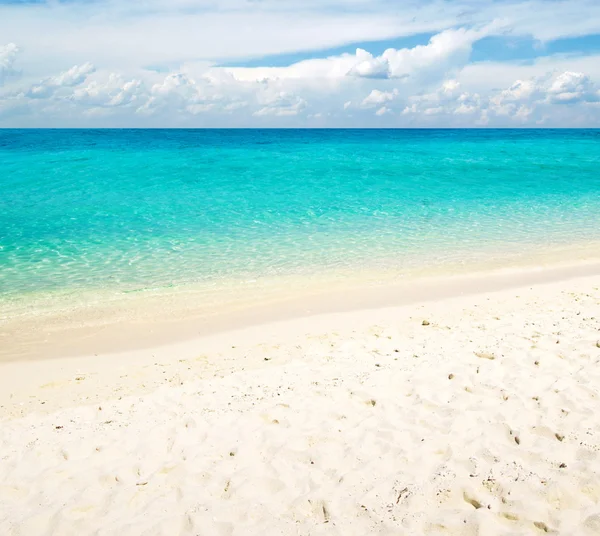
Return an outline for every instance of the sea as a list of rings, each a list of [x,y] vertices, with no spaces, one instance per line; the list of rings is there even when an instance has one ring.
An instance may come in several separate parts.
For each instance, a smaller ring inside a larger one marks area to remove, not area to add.
[[[204,288],[215,304],[221,290],[277,282],[279,291],[300,290],[305,281],[345,281],[351,286],[355,276],[381,282],[422,274],[467,270],[474,266],[509,267],[554,251],[566,262],[574,246],[584,251],[600,241],[600,130],[126,130],[0,130],[0,318],[60,305],[115,300],[132,293],[182,293],[191,288],[201,302]]]

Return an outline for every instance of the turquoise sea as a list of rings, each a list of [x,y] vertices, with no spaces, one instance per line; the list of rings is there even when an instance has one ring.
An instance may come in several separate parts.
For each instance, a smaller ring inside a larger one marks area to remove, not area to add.
[[[272,277],[314,277],[319,274],[379,270],[396,273],[499,259],[504,255],[526,255],[539,248],[600,240],[600,130],[0,130],[0,304],[15,306],[29,299],[101,289],[116,294],[149,289],[168,289],[205,284],[214,289],[223,281],[243,282]]]

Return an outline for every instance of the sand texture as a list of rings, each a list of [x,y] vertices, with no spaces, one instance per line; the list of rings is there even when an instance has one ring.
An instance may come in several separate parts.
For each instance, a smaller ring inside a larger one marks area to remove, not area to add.
[[[261,327],[252,341],[233,334],[205,356],[201,341],[190,342],[185,351],[155,363],[149,357],[143,376],[139,362],[122,358],[112,377],[93,383],[92,365],[78,373],[61,365],[65,380],[49,387],[43,376],[18,388],[19,365],[12,364],[0,382],[3,390],[0,429],[0,534],[7,536],[68,535],[408,535],[539,535],[592,536],[600,533],[600,276],[403,307],[318,317]]]

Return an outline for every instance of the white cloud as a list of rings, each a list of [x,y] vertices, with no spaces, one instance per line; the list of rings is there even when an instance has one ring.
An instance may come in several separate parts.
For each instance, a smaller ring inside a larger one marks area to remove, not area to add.
[[[214,100],[218,100],[218,95],[208,95],[203,93],[203,87],[185,73],[173,73],[168,75],[160,82],[153,85],[146,101],[143,105],[138,108],[138,113],[146,115],[151,115],[157,112],[164,111],[177,114],[186,113],[194,115],[200,114],[210,110],[214,107]]]
[[[424,74],[432,78],[441,79],[446,72],[458,69],[468,61],[473,43],[489,34],[494,24],[479,30],[452,29],[433,36],[428,44],[399,49],[389,48],[378,57],[360,48],[353,54],[347,53],[326,58],[305,60],[283,67],[226,68],[225,71],[231,74],[236,80],[243,81],[284,80],[289,79],[313,81],[323,79],[339,79],[347,77],[372,78],[405,78]]]
[[[536,83],[532,80],[521,81],[523,80],[518,80],[507,89],[502,91],[499,98],[503,101],[517,101],[529,98],[536,92]]]
[[[409,104],[403,110],[403,115],[416,115],[435,116],[443,114],[454,114],[464,116],[470,115],[480,111],[481,97],[477,94],[463,91],[459,82],[453,79],[444,81],[436,91],[417,96],[413,96],[408,99]]]
[[[82,112],[84,116],[88,118],[95,119],[109,117],[111,114],[111,110],[106,108],[98,107],[94,107],[86,109]]]
[[[547,105],[571,105],[591,103],[600,101],[600,92],[588,75],[580,72],[567,71],[562,73],[555,72],[526,80],[518,80],[509,88],[490,98],[490,109],[498,115],[513,116],[522,120],[529,120],[537,109],[548,111]]]
[[[374,57],[369,53],[361,49],[357,49],[356,54],[358,62],[350,68],[347,74],[365,78],[386,78],[390,77],[390,68],[388,60],[383,57]]]
[[[453,79],[449,80],[447,80],[443,82],[441,88],[444,94],[451,94],[458,90],[460,88],[460,84],[457,80]]]
[[[580,72],[572,72],[568,71],[561,74],[555,79],[547,90],[547,97],[551,103],[568,104],[582,101],[587,102],[592,102],[600,100],[600,94],[593,83],[588,76]]]
[[[19,47],[15,43],[10,43],[0,47],[0,87],[6,77],[16,74],[17,71],[13,68],[15,62],[20,51]]]
[[[229,112],[231,112],[245,108],[248,106],[248,102],[244,101],[234,101],[224,106],[224,111]]]
[[[522,80],[517,80],[506,89],[493,91],[484,97],[479,94],[462,91],[461,86],[454,82],[446,82],[435,92],[409,98],[403,114],[417,119],[429,116],[447,116],[446,121],[452,124],[451,116],[461,116],[459,124],[466,120],[477,124],[511,126],[546,124],[550,118],[569,120],[571,126],[573,117],[596,121],[600,121],[600,114],[587,105],[600,101],[600,94],[596,86],[585,73],[562,72],[547,73],[543,76]],[[577,116],[563,116],[561,110],[566,104],[581,111]]]
[[[441,114],[445,111],[444,107],[440,106],[436,107],[433,107],[427,108],[423,111],[424,115],[428,116]]]
[[[521,105],[518,109],[515,114],[515,118],[525,121],[529,119],[529,118],[532,114],[534,110],[531,108],[525,105]]]
[[[187,112],[193,115],[202,114],[211,111],[216,107],[215,103],[197,103],[195,104],[189,104],[186,108]]]
[[[81,84],[92,73],[96,71],[95,66],[88,62],[80,66],[75,66],[55,77],[48,79],[48,83],[57,86],[72,87]]]
[[[600,54],[588,54],[584,55],[574,54],[556,54],[537,58],[532,61],[511,61],[505,62],[488,60],[470,63],[466,65],[457,73],[456,78],[463,86],[480,93],[486,93],[497,92],[499,88],[509,88],[517,81],[538,80],[547,79],[553,73],[557,74],[570,71],[584,73],[597,83],[600,79]]]
[[[454,109],[453,113],[459,115],[468,115],[476,113],[480,109],[476,105],[463,102],[459,104],[457,108]]]
[[[398,78],[411,75],[417,72],[433,72],[438,77],[442,77],[448,70],[462,66],[468,61],[472,48],[473,43],[489,34],[492,27],[487,27],[481,30],[452,29],[433,36],[428,44],[414,47],[409,49],[405,48],[400,50],[388,49],[382,54],[389,64],[390,76]]]
[[[372,107],[386,103],[392,101],[398,97],[399,93],[397,89],[387,92],[373,89],[369,95],[363,99],[362,104],[363,107]]]
[[[557,110],[565,108],[582,110],[577,114],[570,114],[577,122],[599,119],[600,107],[595,111],[589,106],[599,100],[598,88],[587,74],[571,71],[548,73],[542,76],[516,80],[505,89],[490,91],[485,94],[470,91],[455,79],[444,80],[435,91],[414,95],[406,84],[385,89],[373,88],[364,96],[363,87],[383,81],[349,77],[339,93],[319,92],[313,87],[297,84],[295,80],[240,81],[225,70],[212,67],[193,76],[183,72],[175,72],[159,77],[152,85],[140,79],[128,80],[117,74],[97,72],[91,64],[83,64],[48,78],[22,91],[5,93],[0,99],[0,114],[4,116],[66,118],[100,121],[123,114],[132,120],[137,116],[149,121],[171,121],[175,124],[189,124],[197,115],[218,122],[219,118],[230,116],[240,123],[252,124],[252,117],[273,125],[291,125],[285,122],[300,117],[336,121],[351,120],[354,126],[377,125],[371,121],[387,116],[396,116],[399,126],[447,126],[498,125],[502,126],[547,124],[559,116]],[[349,93],[355,92],[352,100],[344,100]]]
[[[124,81],[118,74],[111,73],[106,81],[92,80],[88,84],[75,88],[72,94],[72,99],[82,104],[109,108],[133,105],[143,100],[145,95],[143,83],[139,80]]]
[[[307,107],[307,102],[300,97],[282,92],[267,100],[267,105],[256,111],[253,115],[258,117],[263,116],[276,116],[280,117],[285,116],[296,116]]]
[[[89,75],[95,72],[95,67],[90,63],[86,63],[80,66],[74,66],[67,70],[55,76],[47,78],[31,86],[26,92],[28,97],[44,99],[61,93],[61,88],[71,88],[77,86],[85,81]]]
[[[500,2],[491,0],[408,0],[400,4],[384,0],[263,0],[259,2],[244,0],[147,0],[143,2],[126,2],[122,0],[105,0],[101,2],[31,2],[0,4],[0,34],[5,40],[19,42],[27,52],[26,62],[39,68],[35,76],[40,78],[71,65],[89,61],[108,71],[124,71],[137,76],[137,70],[149,65],[180,65],[184,62],[202,60],[231,60],[310,51],[428,33],[432,34],[459,27],[479,27],[495,20],[503,21],[497,32],[508,30],[515,36],[530,36],[543,42],[556,38],[591,34],[600,32],[600,4],[595,0],[508,0]],[[361,76],[379,76],[385,69],[383,60],[377,66],[366,60],[365,65],[355,67]]]
[[[191,0],[185,3],[167,0],[131,3],[118,0],[108,0],[101,2],[50,2],[46,4],[0,4],[0,34],[6,39],[21,43],[27,51],[37,48],[36,56],[42,64],[62,68],[66,65],[88,60],[107,69],[139,69],[146,65],[179,65],[187,61],[247,58],[324,49],[359,42],[367,42],[426,32],[435,32],[455,24],[459,9],[450,9],[454,13],[440,15],[431,8],[421,8],[417,21],[413,19],[417,9],[412,8],[405,12],[376,1],[377,5],[355,0],[332,2],[302,2],[295,0],[284,3],[270,0],[258,2],[239,0],[215,3],[208,0]]]
[[[429,15],[444,27],[424,44],[411,47],[389,48],[378,55],[359,47],[354,52],[298,61],[282,67],[220,67],[211,56],[200,52],[189,61],[187,53],[171,65],[160,65],[164,58],[159,52],[146,69],[136,64],[117,69],[105,64],[96,67],[85,58],[73,67],[58,69],[36,78],[27,70],[32,67],[31,57],[19,52],[20,48],[31,54],[32,46],[18,47],[13,44],[0,47],[0,70],[15,72],[17,66],[24,74],[18,79],[12,78],[0,94],[0,125],[17,125],[24,120],[29,125],[56,125],[68,120],[70,125],[107,125],[111,117],[120,124],[163,126],[225,125],[230,126],[284,126],[305,125],[307,119],[318,119],[321,126],[376,126],[380,124],[406,126],[536,125],[542,121],[550,126],[560,120],[573,125],[598,124],[600,109],[590,105],[600,99],[596,84],[600,79],[600,56],[551,56],[527,62],[470,62],[473,45],[480,39],[507,31],[517,32],[510,16],[501,18],[499,6],[495,11],[498,21],[484,15],[468,24],[456,25],[458,10],[446,21],[430,6]],[[270,0],[260,3],[273,16],[296,14],[294,5],[276,7]],[[155,0],[149,0],[143,7],[154,6],[168,11],[172,8]],[[317,2],[307,0],[307,12],[317,8]],[[241,10],[238,0],[224,0]],[[39,51],[47,34],[40,34]],[[366,0],[353,0],[366,9]],[[133,33],[138,18],[134,16],[131,27]],[[475,0],[461,0],[463,7]],[[121,51],[125,57],[130,51],[125,47]],[[197,7],[197,0],[189,0],[190,5]],[[174,0],[180,8],[185,0]],[[558,10],[564,7],[561,2],[556,2]],[[573,23],[568,31],[576,31]],[[154,39],[161,44],[158,33]]]

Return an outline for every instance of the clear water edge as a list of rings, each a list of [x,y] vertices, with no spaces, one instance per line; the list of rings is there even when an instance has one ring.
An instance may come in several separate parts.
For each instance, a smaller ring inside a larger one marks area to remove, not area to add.
[[[367,289],[378,289],[405,284],[421,285],[440,278],[451,284],[453,279],[469,275],[475,278],[499,275],[519,274],[550,269],[582,267],[600,267],[600,241],[575,244],[530,248],[526,254],[516,252],[493,256],[479,257],[478,261],[417,265],[411,269],[397,270],[370,269],[320,270],[310,274],[258,277],[250,279],[224,279],[214,282],[119,290],[103,288],[71,289],[50,292],[30,293],[15,299],[0,299],[0,323],[35,319],[69,317],[82,324],[99,325],[131,320],[134,315],[139,319],[151,320],[162,316],[165,312],[180,317],[190,314],[205,318],[272,304],[275,313],[277,306],[307,297],[325,296],[341,291],[350,293]]]
[[[600,137],[599,131],[7,131],[0,131],[0,162],[4,171],[0,208],[0,318],[6,320],[81,308],[117,309],[152,298],[182,295],[181,305],[193,297],[195,311],[248,306],[262,300],[283,300],[287,295],[360,285],[384,285],[410,277],[593,258],[600,238]]]

